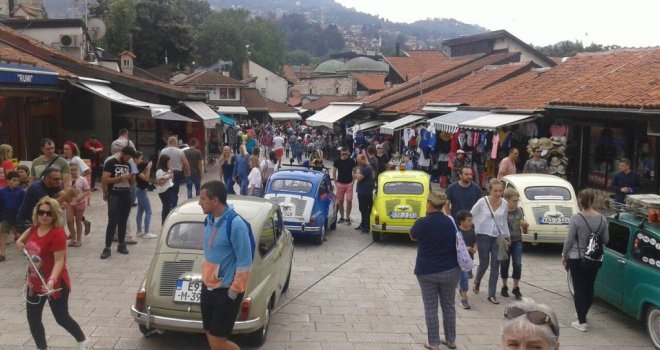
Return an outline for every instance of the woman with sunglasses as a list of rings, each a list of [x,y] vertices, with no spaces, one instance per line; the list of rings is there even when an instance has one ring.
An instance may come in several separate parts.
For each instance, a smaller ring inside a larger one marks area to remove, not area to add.
[[[507,306],[504,313],[505,319],[502,329],[502,350],[526,350],[530,349],[539,350],[559,350],[559,325],[558,320],[555,314],[547,305],[537,303],[530,299],[524,298],[523,300],[512,303]]]
[[[42,312],[47,299],[56,322],[68,331],[77,340],[79,349],[88,349],[88,342],[85,335],[76,321],[68,313],[68,299],[71,288],[71,283],[66,265],[66,255],[67,237],[63,227],[63,220],[62,209],[56,200],[51,198],[44,198],[39,201],[33,212],[33,220],[35,224],[24,232],[18,240],[16,246],[20,253],[26,250],[39,272],[30,263],[28,270],[26,304],[27,317],[31,333],[38,349],[48,349],[42,318]],[[54,293],[46,295],[49,291],[55,291]],[[46,285],[42,281],[41,274]]]

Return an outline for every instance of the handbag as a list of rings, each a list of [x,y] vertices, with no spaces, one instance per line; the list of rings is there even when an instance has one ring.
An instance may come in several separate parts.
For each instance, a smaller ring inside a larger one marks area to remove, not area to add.
[[[586,250],[592,249],[596,246],[599,246],[601,252],[600,256],[594,259],[588,256],[581,255],[581,251],[577,234],[575,236],[578,249],[579,260],[579,264],[582,269],[589,271],[596,271],[601,267],[602,263],[602,245],[600,241],[600,235],[598,232],[602,224],[602,216],[599,225],[596,231],[592,230],[590,226],[582,214],[578,214],[581,216],[590,232],[589,242],[589,246]]]
[[[470,272],[473,268],[473,261],[467,249],[466,245],[462,236],[462,234],[454,222],[453,218],[449,217],[454,225],[456,233],[456,241],[457,261],[461,270],[464,272]]]

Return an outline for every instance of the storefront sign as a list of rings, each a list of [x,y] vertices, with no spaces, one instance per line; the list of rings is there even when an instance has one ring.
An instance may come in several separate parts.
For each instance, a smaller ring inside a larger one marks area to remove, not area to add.
[[[41,85],[54,86],[59,85],[58,73],[54,72],[47,68],[37,67],[15,64],[0,64],[0,84],[27,85]]]

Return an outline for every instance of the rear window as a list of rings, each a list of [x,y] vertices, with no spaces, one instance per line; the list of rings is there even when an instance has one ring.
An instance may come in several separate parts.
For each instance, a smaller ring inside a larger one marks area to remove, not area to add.
[[[274,191],[283,191],[297,193],[301,193],[306,194],[311,192],[312,188],[312,183],[308,181],[299,180],[291,179],[278,179],[271,182],[271,189]]]
[[[384,194],[397,195],[420,195],[424,193],[424,187],[421,183],[415,182],[389,182],[384,184],[383,188]]]
[[[203,240],[204,224],[201,222],[181,222],[183,223],[178,223],[172,226],[169,231],[167,237],[167,245],[172,248],[187,249],[192,249],[203,250]]]
[[[527,199],[532,200],[571,200],[571,194],[570,190],[564,187],[556,186],[536,186],[534,187],[529,187],[525,189],[525,195]]]

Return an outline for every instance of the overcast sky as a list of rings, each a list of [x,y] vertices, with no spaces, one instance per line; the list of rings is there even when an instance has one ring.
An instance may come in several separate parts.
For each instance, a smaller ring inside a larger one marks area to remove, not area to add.
[[[660,0],[552,0],[548,1],[498,0],[334,0],[344,6],[382,17],[395,22],[412,22],[430,17],[453,18],[465,23],[476,24],[491,30],[505,29],[525,42],[540,46],[550,45],[563,40],[581,40],[586,46],[593,42],[605,45],[613,44],[630,47],[660,46]]]

